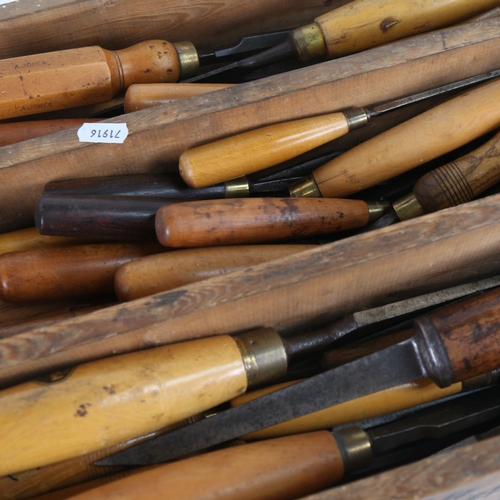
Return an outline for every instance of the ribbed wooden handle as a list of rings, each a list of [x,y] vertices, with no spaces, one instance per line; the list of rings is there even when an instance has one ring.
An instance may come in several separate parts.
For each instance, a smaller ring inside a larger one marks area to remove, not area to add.
[[[278,164],[315,148],[347,133],[349,129],[347,119],[343,113],[333,113],[325,115],[272,125],[227,138],[186,151],[180,156],[179,163],[180,174],[188,185],[195,188],[209,186],[261,170]]]
[[[424,210],[428,213],[470,201],[487,189],[500,181],[500,132],[479,148],[469,154],[442,166],[426,174],[415,184],[413,192]]]
[[[315,19],[320,28],[326,43],[328,58],[339,57],[396,40],[443,27],[473,16],[478,13],[498,5],[497,0],[481,0],[477,1],[463,0],[451,0],[437,2],[433,0],[426,0],[415,2],[392,0],[356,0],[344,6],[334,10]]]
[[[80,365],[64,379],[53,383],[39,381],[22,384],[0,392],[0,439],[4,452],[0,465],[0,476],[37,467],[89,453],[150,432],[211,408],[244,392],[247,385],[246,374],[240,352],[230,336],[219,336],[136,352]]]
[[[0,256],[0,297],[6,302],[21,302],[54,299],[65,299],[71,297],[89,297],[100,294],[112,293],[114,289],[114,274],[121,265],[133,259],[161,251],[161,246],[155,243],[143,244],[128,244],[115,243],[111,244],[77,245],[60,248],[50,248],[8,253]]]
[[[107,101],[134,83],[173,82],[177,81],[180,74],[179,59],[174,46],[168,42],[160,40],[149,40],[116,52],[105,50],[97,46],[79,48],[15,58],[0,61],[0,73],[2,77],[2,91],[0,95],[0,119],[23,116],[87,105]]]
[[[151,500],[163,500],[167,497],[185,500],[206,500],[216,498],[222,500],[284,500],[298,498],[322,489],[341,480],[344,474],[344,468],[340,451],[334,437],[327,430],[314,433],[304,434],[233,447],[175,462],[126,478],[74,497],[75,500],[119,500],[137,500],[147,498]]]
[[[240,245],[236,246],[187,249],[163,253],[135,260],[122,265],[115,275],[115,292],[120,300],[127,301],[161,292],[215,276],[238,270],[315,247],[315,245],[285,245]]]
[[[453,150],[493,130],[500,125],[500,79],[489,83],[469,91],[368,140],[320,167],[312,174],[323,197],[344,197],[384,181]]]
[[[159,209],[156,216],[156,235],[161,244],[170,247],[190,247],[255,243],[310,236],[361,227],[367,224],[369,216],[366,202],[358,200],[326,200],[318,198],[250,198],[187,202],[169,205]]]

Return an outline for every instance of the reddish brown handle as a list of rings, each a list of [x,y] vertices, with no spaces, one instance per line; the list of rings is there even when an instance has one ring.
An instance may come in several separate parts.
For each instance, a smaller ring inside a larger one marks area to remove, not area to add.
[[[299,238],[361,227],[367,224],[369,217],[367,205],[364,201],[314,198],[248,198],[190,202],[174,204],[161,208],[156,214],[156,233],[161,244],[171,247],[188,247],[256,243],[291,238]]]

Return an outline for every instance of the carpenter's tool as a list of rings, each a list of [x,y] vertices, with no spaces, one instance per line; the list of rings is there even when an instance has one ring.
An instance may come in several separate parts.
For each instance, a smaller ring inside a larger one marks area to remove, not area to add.
[[[376,106],[372,109],[358,108],[263,127],[187,150],[179,158],[179,170],[182,177],[189,186],[198,188],[212,185],[273,166],[311,150],[344,135],[351,130],[367,125],[371,118],[416,102],[499,76],[500,70],[495,70]],[[431,136],[433,141],[429,143],[428,135],[437,133],[435,124],[430,132],[413,130],[411,138],[401,137],[393,154],[399,157],[402,143],[408,148],[408,143],[415,139],[414,135],[420,133],[427,141],[428,155],[436,150],[439,137]],[[491,113],[493,116],[486,120],[487,125],[494,120],[498,123],[497,113],[493,113],[489,102],[490,96],[495,94],[498,83],[489,92],[480,93],[477,102],[470,99],[475,108],[482,110],[482,114]],[[461,115],[458,120],[457,127],[463,126],[464,122],[472,122],[469,128],[477,125],[476,120],[469,120],[469,115],[462,112],[468,107],[460,107]],[[451,104],[446,104],[438,122],[443,128],[448,129],[447,111]],[[439,106],[426,113],[439,113]],[[485,125],[479,127],[478,137],[484,131]],[[444,153],[444,145],[434,157]],[[344,176],[349,177],[350,168]],[[425,119],[417,117],[412,121]],[[472,140],[471,133],[466,138]],[[454,141],[451,146],[459,146]],[[364,162],[358,168],[364,168]],[[478,118],[478,123],[484,121]],[[420,141],[415,142],[420,147]],[[379,136],[372,139],[376,141]]]
[[[419,2],[386,0],[356,0],[314,19],[313,23],[293,30],[283,42],[265,51],[209,72],[187,79],[188,83],[198,81],[228,70],[253,68],[267,65],[286,58],[295,58],[302,62],[330,59],[355,53],[399,39],[437,29],[460,21],[497,6],[497,2],[493,0],[474,1],[460,0],[441,2],[427,0]]]
[[[409,338],[387,348],[252,401],[152,441],[147,448],[140,446],[131,448],[121,455],[125,463],[158,463],[179,458],[187,454],[207,448],[273,425],[369,394],[428,376],[441,387],[446,387],[455,382],[465,380],[497,369],[500,364],[498,360],[499,333],[496,327],[500,300],[500,289],[496,288],[481,295],[463,300],[414,321],[414,334]]]

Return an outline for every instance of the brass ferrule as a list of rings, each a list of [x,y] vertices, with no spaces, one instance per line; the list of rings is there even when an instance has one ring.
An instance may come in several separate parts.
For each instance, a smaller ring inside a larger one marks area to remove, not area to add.
[[[289,193],[291,197],[322,197],[318,187],[312,175],[310,175],[292,183],[288,187]]]
[[[424,210],[414,194],[410,192],[409,194],[399,199],[392,203],[393,208],[401,221],[412,219],[420,216],[425,214]]]
[[[341,428],[331,431],[338,444],[343,458],[345,472],[349,473],[358,469],[365,467],[370,464],[373,458],[373,454],[369,437],[363,429],[357,425],[353,425]]]
[[[177,52],[179,58],[180,70],[180,80],[187,79],[193,77],[197,74],[199,67],[199,60],[198,53],[194,45],[190,42],[174,42],[173,45]]]
[[[306,62],[325,58],[327,53],[326,44],[320,27],[315,22],[310,24],[293,30],[291,34],[296,49],[297,57],[300,62]]]
[[[377,220],[388,212],[391,208],[391,204],[387,201],[378,201],[376,202],[367,202],[368,211],[369,215],[369,223],[373,222]]]
[[[353,130],[364,127],[368,124],[370,118],[368,112],[363,108],[354,108],[354,109],[343,111],[343,113],[346,117],[348,124],[349,130]]]
[[[260,328],[260,329],[237,335],[234,338],[242,355],[247,375],[249,388],[278,378],[286,374],[288,364],[285,349],[280,335],[273,328]]]
[[[225,196],[227,198],[231,198],[248,197],[250,193],[250,186],[248,181],[246,177],[242,176],[232,180],[225,182],[226,191]]]

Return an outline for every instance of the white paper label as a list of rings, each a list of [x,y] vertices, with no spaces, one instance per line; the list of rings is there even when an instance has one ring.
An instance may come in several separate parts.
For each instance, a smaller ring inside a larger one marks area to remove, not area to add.
[[[127,123],[84,123],[78,130],[77,134],[80,142],[107,143],[123,143],[128,134]]]

